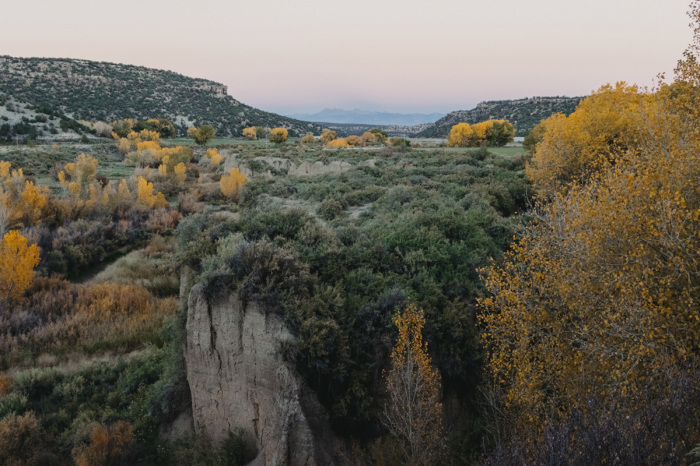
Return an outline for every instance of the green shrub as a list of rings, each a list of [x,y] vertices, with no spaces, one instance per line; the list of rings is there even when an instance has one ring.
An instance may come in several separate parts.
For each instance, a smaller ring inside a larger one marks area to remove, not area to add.
[[[344,211],[343,205],[335,199],[331,198],[323,201],[320,205],[317,211],[318,215],[323,219],[329,221],[334,219],[341,215]]]

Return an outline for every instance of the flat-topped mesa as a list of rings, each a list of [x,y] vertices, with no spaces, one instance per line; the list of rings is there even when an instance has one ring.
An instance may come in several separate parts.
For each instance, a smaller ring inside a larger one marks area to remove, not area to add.
[[[76,59],[42,58],[28,58],[0,56],[0,92],[11,96],[16,100],[41,108],[67,115],[76,120],[99,121],[108,122],[124,118],[138,119],[165,118],[173,121],[178,135],[185,136],[188,128],[196,122],[213,126],[216,130],[217,137],[239,137],[245,128],[253,126],[273,127],[285,127],[292,136],[302,136],[309,131],[320,134],[322,127],[319,123],[303,122],[248,106],[230,96],[226,85],[206,79],[188,77],[176,72],[132,65]]]
[[[188,297],[187,334],[185,354],[188,383],[190,387],[195,430],[216,442],[223,440],[231,430],[243,429],[245,441],[256,448],[256,457],[250,464],[302,466],[339,464],[336,454],[338,442],[332,437],[325,412],[293,367],[283,358],[283,349],[295,343],[295,339],[284,323],[281,316],[255,301],[243,304],[234,292],[216,299],[206,295],[204,285],[195,285]]]

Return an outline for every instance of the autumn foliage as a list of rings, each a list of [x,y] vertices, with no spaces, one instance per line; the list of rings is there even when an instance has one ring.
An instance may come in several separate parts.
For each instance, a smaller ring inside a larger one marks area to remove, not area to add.
[[[308,132],[306,135],[301,138],[301,142],[305,144],[315,143],[317,141],[315,137],[312,132]]]
[[[551,196],[561,189],[573,183],[587,182],[590,176],[607,164],[613,163],[625,154],[637,150],[647,123],[644,108],[648,103],[650,96],[643,93],[635,86],[631,86],[624,83],[618,83],[614,86],[608,85],[604,86],[580,103],[575,112],[568,116],[557,114],[541,122],[533,131],[528,141],[529,146],[534,148],[534,155],[526,170],[529,177],[533,180],[542,196]]]
[[[350,145],[346,139],[342,138],[343,139],[334,139],[327,142],[326,146],[328,147],[337,148],[346,147],[350,147]]]
[[[30,411],[18,416],[12,412],[0,419],[0,464],[12,466],[43,464],[42,460],[47,460],[44,454],[45,444],[45,434],[34,412]]]
[[[217,149],[208,149],[205,154],[205,157],[211,161],[212,165],[217,166],[220,164],[223,159],[223,157],[218,153]]]
[[[120,457],[128,445],[134,438],[134,429],[128,422],[120,421],[111,426],[105,426],[99,423],[96,423],[90,435],[89,443],[78,446],[72,451],[76,466],[88,466],[112,464],[118,464]]]
[[[234,168],[229,171],[229,173],[222,176],[220,180],[220,190],[223,195],[234,200],[238,198],[238,194],[241,187],[247,182],[246,176],[240,172],[238,168]]]
[[[166,206],[166,201],[164,195],[159,192],[154,193],[153,183],[149,182],[140,175],[137,179],[137,202],[142,206],[150,209],[153,208],[162,208]]]
[[[247,138],[251,140],[257,140],[257,132],[255,127],[247,127],[249,128],[244,128],[242,131],[242,135]]]
[[[31,284],[34,276],[34,268],[39,264],[39,248],[35,245],[28,245],[27,239],[20,234],[16,230],[12,230],[4,235],[3,239],[0,243],[0,304],[7,303],[20,299]]]
[[[544,130],[528,172],[546,200],[534,213],[535,221],[505,258],[504,264],[489,269],[486,282],[492,296],[481,301],[484,341],[488,349],[488,368],[497,398],[502,402],[501,426],[523,437],[543,434],[546,425],[589,413],[593,406],[619,411],[622,422],[652,408],[667,414],[653,416],[661,431],[651,436],[649,426],[628,427],[650,448],[646,460],[659,465],[682,453],[685,445],[700,441],[698,423],[680,420],[683,406],[697,406],[697,388],[677,389],[687,380],[698,380],[700,328],[700,155],[700,90],[697,79],[680,75],[677,80],[648,93],[627,85],[606,86],[583,102],[570,117],[557,115],[544,122]]]
[[[172,298],[155,298],[145,287],[133,284],[99,283],[88,286],[81,286],[56,278],[37,278],[32,286],[29,298],[14,308],[18,316],[13,320],[0,320],[0,352],[5,355],[29,351],[40,353],[64,347],[68,348],[89,347],[95,344],[104,344],[111,341],[122,347],[136,347],[142,344],[144,337],[154,335],[161,326],[165,317],[173,313],[177,307],[177,301]]]
[[[48,189],[38,186],[32,181],[26,180],[22,169],[11,170],[11,163],[0,161],[0,235],[14,227],[38,225],[48,215],[47,206],[49,199]]]
[[[391,370],[385,375],[389,397],[384,410],[384,423],[391,433],[400,441],[409,464],[423,465],[434,464],[440,457],[444,448],[444,432],[442,422],[442,405],[440,401],[441,378],[438,372],[432,365],[428,352],[427,343],[423,341],[423,330],[425,319],[423,311],[409,305],[403,312],[395,314],[393,321],[399,333],[391,354]]]
[[[448,137],[447,147],[478,147],[483,145],[490,146],[503,146],[508,143],[513,141],[515,134],[515,130],[512,124],[506,120],[489,120],[472,125],[465,123],[459,123],[453,126]]]
[[[320,141],[327,143],[337,138],[338,137],[337,132],[329,129],[323,129],[321,134],[320,137]]]
[[[272,128],[269,133],[269,140],[274,143],[279,144],[283,143],[287,140],[288,136],[288,131],[284,128]]]
[[[215,136],[216,132],[215,128],[209,125],[204,125],[200,127],[190,127],[187,131],[188,136],[194,140],[196,144],[201,145],[205,145]]]

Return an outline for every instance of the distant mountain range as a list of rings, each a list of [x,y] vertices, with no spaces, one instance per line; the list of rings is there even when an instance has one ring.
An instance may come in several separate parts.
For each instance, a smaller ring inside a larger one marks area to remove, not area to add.
[[[357,109],[352,110],[332,109],[327,108],[317,113],[311,114],[290,114],[289,117],[296,119],[305,121],[331,123],[369,125],[389,125],[410,126],[428,123],[432,123],[445,116],[445,113],[431,113],[427,114],[419,113],[404,114],[372,111]]]
[[[453,111],[446,115],[436,113],[430,114],[403,114],[376,112],[357,110],[326,109],[315,114],[301,114],[289,115],[301,120],[323,122],[323,126],[336,130],[342,135],[359,134],[375,126],[383,129],[393,136],[420,138],[446,138],[453,125],[462,122],[473,124],[490,119],[505,119],[511,122],[516,130],[516,136],[522,137],[527,135],[536,124],[556,113],[571,114],[583,97],[557,97],[535,97],[511,100],[487,101],[479,103],[474,109]]]
[[[188,126],[213,125],[221,137],[240,136],[243,128],[251,126],[282,127],[287,128],[292,136],[300,136],[309,131],[319,134],[322,128],[319,124],[301,121],[257,109],[239,102],[229,95],[225,85],[208,80],[188,77],[174,72],[130,65],[91,61],[79,59],[23,58],[0,56],[0,92],[19,102],[24,102],[36,108],[43,108],[76,120],[101,121],[107,122],[123,118],[145,119],[161,117],[171,119],[180,135],[185,135]]]

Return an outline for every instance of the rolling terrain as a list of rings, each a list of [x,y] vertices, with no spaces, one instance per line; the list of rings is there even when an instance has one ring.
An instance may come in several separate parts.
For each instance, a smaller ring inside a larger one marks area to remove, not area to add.
[[[490,119],[506,119],[514,125],[516,130],[516,136],[521,137],[526,136],[538,122],[556,113],[571,114],[583,97],[533,97],[524,99],[510,100],[490,101],[479,103],[474,109],[454,111],[432,124],[416,133],[415,137],[434,138],[446,138],[453,125],[462,122],[473,124]]]
[[[179,134],[184,135],[189,126],[207,124],[214,126],[219,136],[239,136],[242,129],[249,126],[284,127],[293,135],[303,135],[308,131],[321,132],[320,124],[304,122],[260,110],[244,104],[230,96],[225,85],[204,79],[190,78],[174,72],[129,65],[73,59],[33,58],[21,58],[0,56],[0,92],[39,108],[46,108],[76,120],[107,121],[125,118],[145,119],[162,117],[172,120]]]

